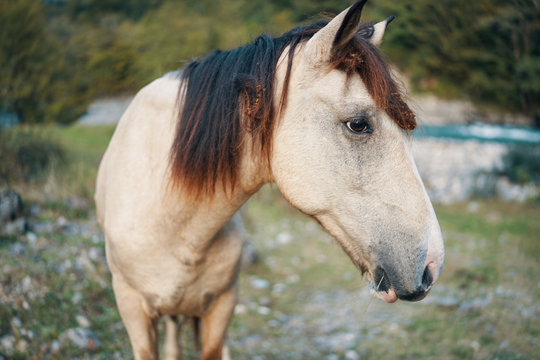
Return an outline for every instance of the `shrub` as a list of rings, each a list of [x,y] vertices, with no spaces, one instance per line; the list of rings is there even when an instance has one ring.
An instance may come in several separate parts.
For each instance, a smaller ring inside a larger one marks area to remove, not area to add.
[[[511,146],[503,158],[503,167],[501,171],[501,175],[506,175],[513,183],[522,184],[532,182],[537,185],[540,184],[540,145],[537,144],[533,145],[515,145]]]
[[[8,129],[0,129],[0,184],[5,185],[14,182],[21,182],[32,181],[44,177],[53,165],[61,165],[65,163],[66,156],[63,148],[51,135],[47,130],[24,127],[16,127]]]

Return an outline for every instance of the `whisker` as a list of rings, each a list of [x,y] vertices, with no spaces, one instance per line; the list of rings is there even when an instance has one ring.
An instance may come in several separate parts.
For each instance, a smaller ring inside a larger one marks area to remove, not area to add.
[[[367,304],[365,308],[360,317],[360,322],[363,322],[366,318],[367,313],[370,306],[374,298],[373,296],[370,296]],[[383,280],[385,275],[384,272],[376,288],[375,287],[375,291],[378,291]]]

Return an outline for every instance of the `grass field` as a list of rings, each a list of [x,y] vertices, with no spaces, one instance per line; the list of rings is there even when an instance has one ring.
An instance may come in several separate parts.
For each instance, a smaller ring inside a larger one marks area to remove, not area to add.
[[[488,201],[435,207],[445,239],[446,261],[443,275],[429,296],[420,303],[385,304],[371,297],[360,275],[340,248],[317,224],[289,206],[276,189],[266,186],[248,202],[245,222],[252,241],[260,255],[260,261],[242,270],[239,304],[227,338],[235,359],[540,359],[540,242],[540,203],[519,204]],[[115,307],[108,270],[105,263],[103,238],[97,225],[91,199],[97,166],[113,129],[109,127],[70,127],[50,129],[68,152],[68,164],[53,171],[42,181],[14,185],[29,206],[37,209],[27,216],[34,229],[26,235],[0,238],[0,359],[67,359],[131,359],[127,336]],[[188,326],[182,333],[189,359],[196,359]]]

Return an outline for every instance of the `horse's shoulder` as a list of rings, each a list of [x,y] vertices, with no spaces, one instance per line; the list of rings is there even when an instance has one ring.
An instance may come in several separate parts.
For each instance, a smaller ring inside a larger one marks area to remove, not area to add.
[[[171,106],[174,107],[177,98],[180,81],[178,77],[170,74],[174,73],[169,73],[153,81],[141,89],[137,94],[133,102],[138,105],[146,106],[159,111],[166,109],[170,109]]]

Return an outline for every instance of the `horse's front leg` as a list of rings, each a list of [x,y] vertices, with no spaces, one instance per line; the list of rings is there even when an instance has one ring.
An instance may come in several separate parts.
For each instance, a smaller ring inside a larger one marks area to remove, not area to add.
[[[113,274],[113,288],[118,308],[129,337],[136,360],[151,360],[158,359],[157,334],[157,324],[159,317],[157,313],[152,312],[150,307],[142,295],[130,286],[119,276]]]
[[[164,356],[165,360],[177,360],[182,359],[182,352],[179,334],[181,327],[181,323],[179,323],[177,316],[165,316],[165,331]]]
[[[202,347],[202,360],[227,360],[230,358],[227,347],[225,345],[225,334],[232,317],[237,297],[237,284],[234,284],[230,289],[220,295],[213,303],[210,309],[201,319]]]

